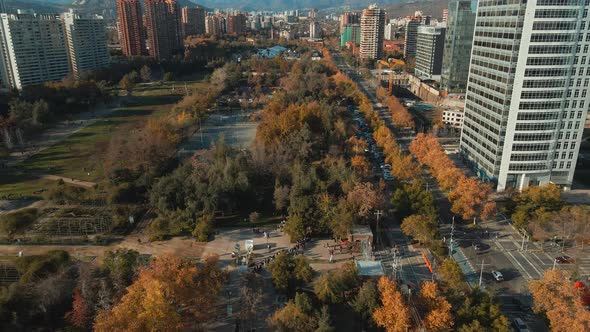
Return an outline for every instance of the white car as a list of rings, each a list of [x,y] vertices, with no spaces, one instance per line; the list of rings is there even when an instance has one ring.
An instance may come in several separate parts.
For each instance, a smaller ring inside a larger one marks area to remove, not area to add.
[[[502,273],[494,270],[491,273],[493,277],[497,282],[504,281],[504,278]]]
[[[392,166],[389,164],[384,164],[382,168],[383,170],[387,170],[387,171],[391,172]]]

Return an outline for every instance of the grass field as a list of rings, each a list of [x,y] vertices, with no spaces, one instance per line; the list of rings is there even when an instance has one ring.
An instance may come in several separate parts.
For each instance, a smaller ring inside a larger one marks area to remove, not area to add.
[[[51,181],[39,179],[34,174],[48,174],[94,182],[100,182],[103,178],[103,174],[101,153],[113,136],[126,133],[141,128],[148,119],[162,116],[168,112],[181,97],[179,89],[180,85],[184,94],[184,82],[170,82],[162,85],[141,85],[137,87],[131,98],[126,101],[125,105],[115,110],[107,116],[78,131],[60,142],[43,150],[20,164],[15,168],[8,170],[0,170],[0,198],[6,195],[41,196],[32,192],[45,189],[50,185]],[[187,88],[192,89],[205,83],[197,81],[186,81]]]

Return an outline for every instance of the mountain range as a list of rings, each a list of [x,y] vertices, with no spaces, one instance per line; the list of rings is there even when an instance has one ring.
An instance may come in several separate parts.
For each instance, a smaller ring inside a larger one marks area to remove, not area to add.
[[[293,9],[315,8],[319,9],[345,7],[354,8],[363,8],[370,4],[375,3],[384,8],[395,17],[409,14],[416,10],[422,10],[435,16],[440,16],[439,10],[446,7],[449,0],[177,0],[181,6],[191,6],[199,4],[207,8],[230,8],[248,11],[277,11]],[[8,10],[23,9],[34,9],[38,12],[61,12],[69,8],[77,8],[89,12],[101,14],[110,17],[116,17],[116,0],[4,0]]]

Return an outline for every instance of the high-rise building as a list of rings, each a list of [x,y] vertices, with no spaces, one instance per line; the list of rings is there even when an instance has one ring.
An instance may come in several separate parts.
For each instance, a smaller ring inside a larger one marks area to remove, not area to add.
[[[385,19],[385,15],[384,10],[379,8],[375,5],[371,5],[368,9],[364,9],[361,19],[360,56],[361,59],[380,59],[383,54],[383,43]]]
[[[454,0],[449,3],[447,25],[447,29],[445,39],[445,45],[441,78],[441,89],[450,92],[465,92],[469,71],[469,67],[475,22],[477,4],[476,0]]]
[[[397,25],[396,25],[392,23],[389,23],[385,25],[384,32],[384,38],[387,40],[393,40],[396,38],[395,34],[397,30]]]
[[[445,34],[445,30],[444,26],[435,27],[433,26],[419,26],[416,49],[415,66],[415,73],[419,78],[436,80],[440,79],[444,46]]]
[[[321,27],[319,22],[314,19],[313,18],[310,22],[309,28],[310,34],[309,32],[310,39],[320,39],[321,37],[322,32]]]
[[[205,10],[201,7],[183,7],[181,12],[182,32],[183,38],[186,38],[187,36],[194,35],[205,34]]]
[[[241,34],[246,32],[246,16],[241,13],[237,13],[232,15],[228,15],[227,20],[227,32],[231,34]]]
[[[66,35],[66,39],[71,69],[76,78],[80,78],[83,73],[108,67],[109,63],[109,53],[107,48],[106,31],[106,27],[105,22],[102,16],[87,14],[78,14],[71,11],[62,15]]]
[[[351,24],[359,24],[360,22],[359,14],[358,13],[350,12],[346,12],[340,15],[340,32],[342,33],[344,27]]]
[[[446,24],[448,20],[449,10],[450,9],[446,8],[444,10],[443,8],[442,15],[442,23],[445,24]]]
[[[217,16],[209,15],[207,15],[205,19],[205,25],[206,33],[212,35],[216,35],[220,34],[219,28],[218,27],[219,25]]]
[[[566,188],[571,186],[581,141],[584,122],[590,101],[590,70],[589,55],[590,39],[586,30],[590,24],[587,14],[589,5],[583,0],[560,1],[544,0],[500,3],[494,0],[480,0],[478,6],[465,108],[465,116],[461,139],[461,151],[473,164],[478,175],[496,182],[498,191],[513,187],[518,188],[553,183]]]
[[[36,14],[32,12],[19,10],[17,14],[10,14],[4,13],[0,14],[0,72],[3,84],[8,88],[21,89],[26,86],[40,84],[47,81],[60,81],[70,73],[70,67],[67,49],[66,36],[61,18],[57,15]]]
[[[350,24],[345,26],[344,26],[342,31],[341,38],[341,47],[345,47],[348,42],[354,42],[355,46],[360,44],[360,35],[361,29],[360,24]]]
[[[140,0],[117,0],[117,24],[119,33],[119,37],[123,54],[127,56],[131,56],[142,55],[145,51],[145,38],[142,12]]]
[[[174,54],[180,51],[183,45],[182,31],[180,21],[181,23],[180,7],[175,0],[145,0],[146,25],[149,47],[149,55],[158,59],[164,59],[169,58]]]
[[[405,30],[404,51],[404,57],[406,58],[415,56],[418,30],[418,28],[421,24],[420,19],[410,18],[406,24]]]

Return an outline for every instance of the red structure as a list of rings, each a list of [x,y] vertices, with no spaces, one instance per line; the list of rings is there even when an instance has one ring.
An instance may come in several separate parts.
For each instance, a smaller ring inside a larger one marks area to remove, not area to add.
[[[244,14],[238,13],[237,14],[228,16],[227,31],[230,34],[241,34],[245,32],[246,30],[246,17]]]
[[[146,25],[149,48],[149,55],[158,59],[168,59],[181,50],[183,45],[183,41],[181,23],[181,8],[175,0],[145,0]]]
[[[133,56],[145,54],[145,37],[143,27],[143,22],[141,5],[140,0],[117,0],[118,27],[122,51],[125,56]]]

